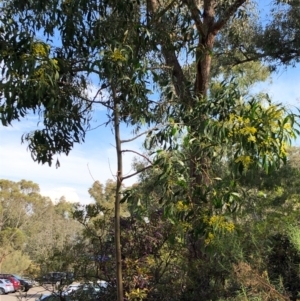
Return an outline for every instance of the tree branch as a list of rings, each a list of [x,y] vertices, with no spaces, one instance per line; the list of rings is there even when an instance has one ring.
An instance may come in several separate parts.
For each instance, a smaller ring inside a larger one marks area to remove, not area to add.
[[[175,88],[176,93],[180,99],[185,99],[188,101],[192,98],[189,92],[186,88],[186,83],[187,81],[184,74],[175,52],[172,47],[168,47],[171,42],[170,40],[166,41],[166,36],[158,38],[159,45],[160,44],[162,49],[162,53],[166,61],[166,65],[172,69],[172,81]],[[158,4],[158,0],[148,0],[149,9],[151,10],[152,14],[158,14],[160,17],[158,9],[159,5]],[[157,26],[162,27],[161,19],[153,18],[157,21],[153,23],[153,26]]]
[[[148,165],[150,166],[147,166],[136,172],[127,176],[122,177],[122,180],[125,180],[138,174],[148,169],[153,167],[153,165]]]
[[[104,125],[107,125],[108,124],[108,120],[107,122],[105,122],[94,127],[86,130],[86,132],[95,130],[96,129]]]
[[[130,139],[125,140],[121,140],[121,143],[126,143],[131,142],[137,139],[145,134],[149,133],[151,131],[158,130],[158,128],[156,127],[154,128],[153,128],[149,130],[145,131],[138,135]]]
[[[140,153],[136,151],[132,150],[122,150],[122,153],[127,152],[131,152],[136,154],[142,157],[151,164],[153,163],[144,155],[143,155]]]
[[[94,101],[87,98],[83,96],[80,96],[80,99],[85,101],[89,103],[91,104],[89,105],[96,104],[100,104],[107,108],[111,110],[113,110],[113,107],[107,104],[107,101]]]
[[[103,84],[98,90],[93,99],[93,103],[95,101],[97,96],[98,96],[99,92],[101,95],[102,90],[106,89],[108,86],[105,84]]]
[[[170,50],[164,43],[160,43],[162,44],[162,52],[164,56],[167,65],[171,67],[173,71],[172,72],[172,80],[177,96],[181,99],[186,99],[187,101],[192,98],[189,92],[186,87],[187,80],[186,80],[185,76],[174,51]]]
[[[227,10],[225,13],[223,18],[215,23],[214,24],[211,30],[211,32],[215,35],[221,30],[232,16],[236,12],[238,8],[244,4],[247,0],[236,0]]]
[[[191,15],[195,23],[196,27],[198,31],[202,37],[205,36],[204,27],[202,22],[200,18],[200,11],[197,7],[195,0],[184,0],[184,1],[188,7],[191,13]]]
[[[163,10],[159,12],[157,16],[156,16],[154,21],[156,21],[160,19],[173,5],[176,1],[177,0],[174,0],[170,2]],[[152,2],[151,5],[155,5],[155,7],[157,12],[157,1],[155,0],[149,0]]]

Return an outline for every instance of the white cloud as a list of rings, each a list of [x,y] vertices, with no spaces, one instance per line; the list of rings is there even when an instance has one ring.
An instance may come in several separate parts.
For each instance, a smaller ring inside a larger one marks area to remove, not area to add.
[[[54,201],[58,200],[61,196],[65,196],[68,201],[77,202],[88,203],[92,201],[88,193],[88,189],[92,186],[94,179],[104,183],[109,179],[113,179],[117,170],[115,149],[113,145],[114,139],[109,129],[101,127],[95,131],[88,133],[85,144],[80,145],[76,145],[68,156],[63,155],[59,157],[61,165],[57,170],[55,166],[41,165],[33,161],[30,154],[26,149],[26,145],[20,143],[20,137],[24,133],[20,124],[25,127],[27,131],[32,129],[25,121],[15,126],[1,129],[0,134],[0,155],[1,159],[0,164],[0,178],[8,179],[14,181],[18,181],[22,179],[30,180],[38,184],[41,190],[41,194],[48,196]],[[126,175],[132,172],[131,166],[134,155],[133,153],[125,153],[123,160],[124,166],[124,174]],[[133,178],[125,181],[125,185],[129,186],[135,182],[137,178]],[[133,144],[132,148],[139,149],[139,144]]]
[[[42,191],[42,195],[51,198],[52,201],[55,202],[59,201],[59,200],[63,195],[69,202],[73,202],[75,203],[80,202],[80,198],[75,188],[64,186],[66,187],[58,187],[51,190],[46,190]]]
[[[106,107],[101,104],[97,103],[98,102],[103,102],[107,101],[109,97],[109,91],[108,93],[107,89],[101,89],[101,87],[99,85],[91,84],[87,87],[86,92],[85,92],[88,98],[96,102],[93,106],[95,112],[96,111],[106,110]]]

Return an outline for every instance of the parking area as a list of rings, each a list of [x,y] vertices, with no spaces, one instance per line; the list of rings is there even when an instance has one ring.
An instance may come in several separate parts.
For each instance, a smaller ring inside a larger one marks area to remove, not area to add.
[[[15,292],[17,293],[12,293],[4,295],[0,295],[0,301],[33,301],[40,297],[43,294],[48,294],[54,291],[52,286],[43,287],[39,286],[38,287],[34,287],[30,289],[27,293]]]

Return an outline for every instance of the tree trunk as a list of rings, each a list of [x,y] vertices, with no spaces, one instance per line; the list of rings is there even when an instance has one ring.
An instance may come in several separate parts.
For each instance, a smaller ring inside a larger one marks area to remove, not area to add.
[[[114,123],[115,137],[117,157],[117,181],[115,201],[115,246],[116,268],[117,294],[117,301],[123,301],[123,289],[122,268],[121,245],[120,236],[121,238],[120,219],[120,211],[121,191],[123,176],[123,170],[122,155],[120,133],[120,129],[119,106],[119,101],[117,96],[115,90],[113,91],[114,111]]]
[[[198,7],[196,0],[183,0],[181,5],[185,5],[191,16],[194,21],[194,25],[198,32],[199,38],[198,46],[196,52],[196,75],[193,94],[189,91],[186,86],[187,81],[183,72],[182,68],[174,50],[170,46],[170,41],[162,40],[157,42],[161,45],[162,53],[166,61],[166,65],[172,68],[172,78],[175,89],[179,99],[186,106],[188,110],[196,106],[198,99],[206,98],[208,93],[210,80],[212,57],[215,38],[219,31],[223,28],[238,9],[247,0],[236,0],[222,13],[222,17],[218,17],[216,21],[216,8],[219,2],[215,0],[204,0],[201,8]],[[209,176],[210,162],[209,157],[205,155],[201,149],[201,145],[197,144],[197,138],[191,151],[190,158],[191,197],[193,202],[198,198],[193,196],[193,192],[196,188],[203,189],[203,187],[211,184],[211,180]],[[147,5],[149,10],[154,17],[153,19],[159,30],[162,26],[161,21],[159,16],[168,6],[160,8],[161,2],[157,0],[148,0]],[[191,131],[193,134],[198,132],[199,124],[191,124]],[[207,116],[203,115],[199,117],[199,123],[205,122]]]
[[[199,36],[196,54],[196,76],[194,84],[194,91],[189,91],[186,84],[188,82],[185,76],[178,57],[173,49],[171,40],[162,40],[157,41],[161,48],[166,64],[172,71],[172,81],[179,101],[186,107],[186,111],[189,112],[198,105],[198,101],[203,99],[208,102],[208,95],[213,51],[215,39],[218,33],[226,24],[238,9],[247,0],[236,0],[216,20],[216,7],[218,4],[218,0],[203,0],[203,6],[199,9],[195,0],[184,0],[175,4],[180,5],[184,5],[189,12]],[[191,120],[187,120],[187,123],[190,127],[190,133],[195,139],[191,147],[189,161],[190,189],[188,198],[193,203],[203,207],[199,196],[199,192],[203,192],[211,183],[209,172],[211,167],[209,155],[205,153],[201,147],[201,131],[199,131],[201,124],[205,122],[207,117],[204,112],[198,118],[198,124],[195,124],[195,115]],[[205,261],[205,254],[201,251],[203,242],[197,237],[192,237],[189,246],[190,254],[189,258],[191,268],[195,263],[195,259],[201,259]],[[159,6],[164,1],[152,0],[147,1],[149,11],[153,17],[154,23],[158,30],[164,26],[161,22],[159,15],[167,8]],[[205,289],[209,289],[209,274],[204,278],[199,279],[202,285],[206,286]],[[203,287],[199,289],[198,293],[203,293]],[[189,272],[193,272],[192,268]]]
[[[209,86],[212,57],[211,55],[213,48],[215,38],[215,34],[209,33],[204,37],[200,37],[199,42],[198,48],[196,56],[196,76],[194,88],[194,95],[197,97],[194,97],[191,106],[195,107],[198,98],[202,99],[207,97]],[[209,157],[202,153],[201,147],[196,139],[195,145],[192,149],[190,164],[191,192],[196,187],[208,186],[211,182],[209,175],[210,162]],[[199,124],[191,124],[191,130],[192,134],[197,133],[197,129],[199,128]],[[207,116],[203,115],[199,116],[199,123],[205,122]],[[197,202],[198,197],[192,195],[193,203]]]

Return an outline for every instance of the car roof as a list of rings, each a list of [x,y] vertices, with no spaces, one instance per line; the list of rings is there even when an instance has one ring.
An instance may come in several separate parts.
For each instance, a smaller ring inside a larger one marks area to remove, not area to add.
[[[3,277],[1,278],[6,277],[4,278],[8,277],[16,279],[16,277],[14,275],[10,274],[8,274],[0,273],[0,278]]]

